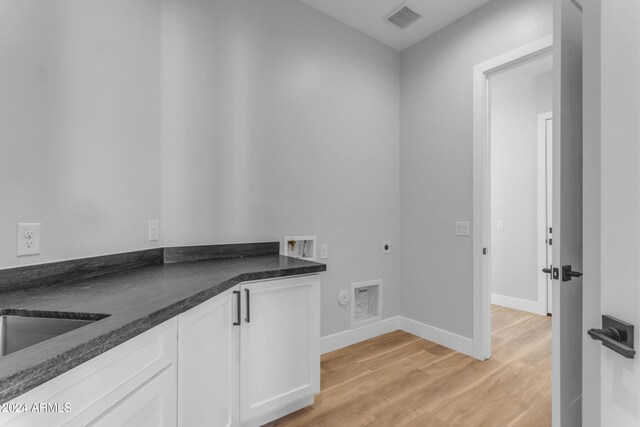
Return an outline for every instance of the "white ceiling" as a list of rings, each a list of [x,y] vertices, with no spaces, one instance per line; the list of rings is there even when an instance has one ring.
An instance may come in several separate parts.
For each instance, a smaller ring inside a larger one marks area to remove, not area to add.
[[[491,0],[349,0],[298,0],[400,51],[409,47]],[[390,12],[397,10],[403,3],[423,16],[403,31],[385,20]]]

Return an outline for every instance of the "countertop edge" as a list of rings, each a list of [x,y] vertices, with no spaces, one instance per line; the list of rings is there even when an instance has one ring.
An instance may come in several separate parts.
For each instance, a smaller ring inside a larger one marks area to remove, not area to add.
[[[315,274],[326,271],[326,265],[322,264],[311,265],[273,270],[249,272],[242,273],[221,283],[213,284],[207,289],[179,300],[161,309],[146,315],[113,330],[108,331],[81,344],[60,353],[47,358],[39,363],[11,374],[0,379],[0,404],[8,402],[92,359],[141,334],[166,321],[171,319],[243,282]]]

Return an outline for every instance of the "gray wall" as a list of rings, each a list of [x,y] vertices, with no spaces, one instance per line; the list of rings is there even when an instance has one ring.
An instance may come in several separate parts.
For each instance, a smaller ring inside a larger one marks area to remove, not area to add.
[[[166,245],[182,245],[282,239],[286,235],[317,235],[320,243],[329,244],[328,272],[322,276],[322,336],[350,328],[349,307],[338,306],[338,291],[350,289],[350,283],[383,278],[383,318],[399,314],[399,249],[388,255],[381,255],[381,241],[399,241],[399,53],[294,0],[252,1],[166,0],[164,12],[163,139],[163,225]]]
[[[472,125],[473,121],[472,70],[475,65],[529,42],[552,33],[552,4],[550,0],[495,0],[403,52],[401,75],[401,151],[400,155],[401,219],[401,315],[467,337],[473,336],[472,238],[455,237],[455,222],[472,220]]]
[[[532,64],[522,65],[515,69],[510,69],[491,78],[491,250],[491,292],[498,295],[538,302],[538,284],[541,266],[538,265],[538,126],[538,114],[552,111],[552,65],[550,59],[538,59],[545,62],[544,69],[549,71],[535,75],[522,75],[529,72],[521,68],[541,66]],[[500,220],[504,222],[504,230],[498,230],[496,223]]]
[[[58,0],[2,1],[0,21],[0,127],[2,134],[0,141],[0,268],[153,247],[147,237],[147,221],[160,217],[160,3],[148,0]],[[16,226],[17,222],[42,222],[41,255],[16,258]]]
[[[5,1],[0,16],[0,127],[3,131],[0,165],[0,268],[166,245],[210,244],[249,241],[280,240],[284,235],[313,234],[330,246],[329,271],[324,275],[322,335],[349,329],[349,309],[338,306],[338,293],[353,282],[376,279],[384,280],[383,317],[399,313],[399,53],[294,0],[163,1],[141,0],[40,0],[28,1]],[[16,226],[17,222],[42,222],[42,254],[34,257],[15,258]],[[161,219],[161,242],[147,241],[147,220]],[[381,255],[381,241],[396,242],[392,255]]]
[[[156,246],[147,241],[147,220],[161,219],[161,244],[191,244],[280,239],[284,234],[318,234],[321,243],[330,244],[329,270],[323,285],[323,336],[349,328],[349,311],[337,305],[337,294],[352,282],[380,278],[384,279],[383,317],[398,314],[402,295],[402,313],[411,318],[462,335],[471,336],[471,239],[454,238],[454,221],[471,219],[471,70],[475,64],[551,32],[550,0],[496,0],[400,54],[294,0],[254,1],[100,0],[8,1],[0,15],[0,52],[4,66],[0,71],[0,126],[4,132],[0,162],[0,267],[127,251]],[[42,221],[42,255],[15,259],[15,224],[20,221]],[[380,255],[381,240],[396,241],[392,255]]]

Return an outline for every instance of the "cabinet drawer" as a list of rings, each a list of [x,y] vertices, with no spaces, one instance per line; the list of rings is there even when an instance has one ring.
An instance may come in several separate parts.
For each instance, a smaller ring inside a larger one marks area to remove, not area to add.
[[[29,409],[34,404],[46,403],[57,404],[61,412],[0,414],[0,426],[32,426],[36,425],[59,426],[84,426],[88,425],[133,393],[144,384],[164,371],[173,372],[173,389],[176,385],[175,368],[177,353],[177,319],[174,318],[96,357],[13,400],[12,404],[25,404]],[[68,404],[69,411],[64,412],[64,403]]]

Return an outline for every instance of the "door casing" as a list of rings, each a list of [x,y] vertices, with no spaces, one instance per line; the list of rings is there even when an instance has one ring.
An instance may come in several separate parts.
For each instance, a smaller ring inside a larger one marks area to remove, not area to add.
[[[473,338],[473,356],[480,360],[488,359],[491,355],[491,313],[490,309],[491,293],[490,285],[491,245],[491,225],[490,204],[491,196],[490,155],[489,76],[495,72],[552,51],[553,47],[553,36],[549,35],[475,66],[473,71],[474,87],[474,125],[473,148],[473,243]]]

